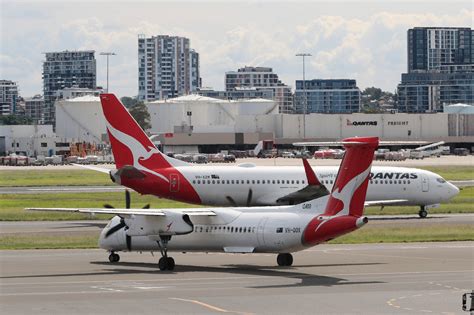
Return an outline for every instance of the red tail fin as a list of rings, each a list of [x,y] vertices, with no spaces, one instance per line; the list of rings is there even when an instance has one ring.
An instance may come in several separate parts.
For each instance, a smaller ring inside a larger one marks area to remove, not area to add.
[[[377,137],[365,137],[361,138],[350,138],[343,140],[346,151],[338,172],[334,185],[325,210],[324,215],[330,216],[339,215],[344,215],[361,216],[363,212],[370,171],[375,149],[377,148],[379,141]]]
[[[101,94],[100,97],[103,110],[107,123],[107,129],[116,165],[118,169],[126,165],[131,165],[141,170],[169,167],[170,163],[166,159],[164,155],[158,150],[128,111],[120,102],[114,94]]]

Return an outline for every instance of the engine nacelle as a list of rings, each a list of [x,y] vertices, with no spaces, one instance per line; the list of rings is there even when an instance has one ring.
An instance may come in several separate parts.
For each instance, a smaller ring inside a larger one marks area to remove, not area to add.
[[[165,216],[142,216],[138,215],[125,219],[125,222],[129,228],[126,233],[130,236],[146,236],[159,235],[163,236],[180,235],[191,233],[195,228],[188,215],[177,212],[167,211]]]

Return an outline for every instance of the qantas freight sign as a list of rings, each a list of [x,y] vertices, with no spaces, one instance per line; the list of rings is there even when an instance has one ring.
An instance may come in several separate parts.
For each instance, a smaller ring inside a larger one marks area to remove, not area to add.
[[[328,195],[335,185],[335,179],[338,171],[338,167],[321,167],[313,168],[305,161],[305,167],[276,166],[260,167],[248,163],[235,166],[197,166],[164,155],[154,145],[124,107],[113,94],[101,94],[102,107],[107,121],[107,129],[111,143],[117,169],[110,172],[111,179],[117,183],[133,189],[142,194],[151,194],[156,196],[190,203],[217,206],[262,206],[298,204],[321,196]],[[437,174],[418,169],[374,166],[372,170],[366,200],[373,205],[388,205],[388,204],[425,206],[438,204],[449,199],[458,193],[458,189],[445,181]]]

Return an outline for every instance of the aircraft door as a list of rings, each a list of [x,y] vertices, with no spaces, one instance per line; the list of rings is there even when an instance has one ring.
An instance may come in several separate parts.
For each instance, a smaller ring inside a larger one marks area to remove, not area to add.
[[[425,176],[427,175],[421,175],[421,178],[422,192],[428,192],[429,190],[429,181],[427,177]]]
[[[260,220],[260,221],[257,228],[257,237],[259,246],[265,247],[265,240],[264,236],[265,232],[265,225],[268,220],[268,217],[265,217]]]
[[[179,192],[179,178],[178,174],[170,174],[170,192]]]

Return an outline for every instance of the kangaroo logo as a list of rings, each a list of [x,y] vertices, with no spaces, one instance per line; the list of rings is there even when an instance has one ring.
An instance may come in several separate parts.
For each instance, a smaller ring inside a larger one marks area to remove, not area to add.
[[[161,154],[159,150],[153,147],[146,148],[138,141],[134,138],[129,135],[122,132],[116,129],[107,121],[107,129],[113,136],[115,138],[130,149],[133,157],[133,166],[139,170],[145,171],[155,175],[169,183],[169,180],[165,176],[147,168],[138,162],[149,159],[153,154]]]
[[[370,164],[369,167],[364,171],[357,175],[353,178],[341,189],[335,188],[331,196],[343,203],[343,209],[337,214],[344,215],[349,215],[349,210],[350,204],[353,194],[360,186],[368,176],[370,171]]]

